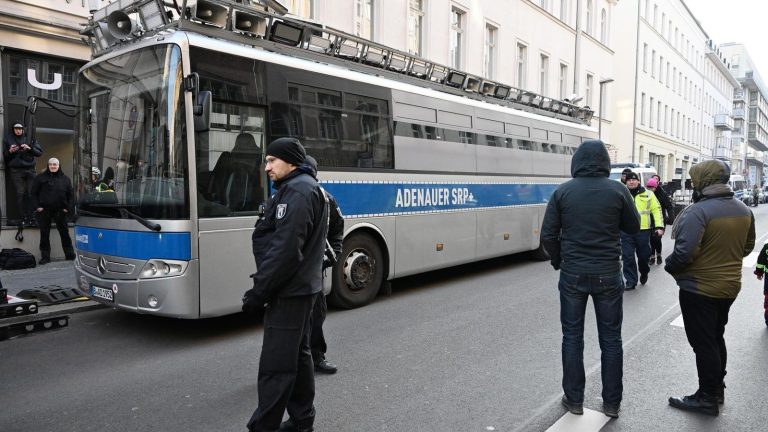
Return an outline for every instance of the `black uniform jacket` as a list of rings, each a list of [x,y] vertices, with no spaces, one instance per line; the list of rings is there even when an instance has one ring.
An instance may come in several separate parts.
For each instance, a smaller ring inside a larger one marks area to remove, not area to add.
[[[316,180],[311,176],[299,170],[295,170],[279,182],[274,184],[277,191],[267,202],[264,214],[257,222],[252,237],[253,251],[258,272],[254,275],[254,288],[265,299],[316,294],[322,290],[322,267],[328,224],[328,205]]]
[[[15,136],[12,132],[5,135],[3,142],[3,148],[6,165],[11,168],[22,169],[35,168],[35,158],[42,155],[43,151],[38,142],[32,139],[31,145],[26,135]],[[20,149],[13,153],[10,152],[10,147],[15,144],[20,147],[23,144],[28,144],[30,147],[29,151]]]
[[[33,209],[42,207],[47,210],[58,210],[65,209],[70,210],[72,201],[73,191],[70,179],[59,170],[55,174],[47,170],[39,174],[34,178],[31,189],[31,200]]]

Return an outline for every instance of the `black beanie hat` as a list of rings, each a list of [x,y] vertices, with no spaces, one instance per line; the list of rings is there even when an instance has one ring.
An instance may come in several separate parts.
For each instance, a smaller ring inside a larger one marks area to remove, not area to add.
[[[638,174],[630,171],[630,172],[626,174],[626,180],[640,180]]]
[[[267,147],[266,155],[278,158],[290,164],[298,166],[302,164],[307,156],[304,148],[298,139],[294,138],[278,138],[270,143]]]

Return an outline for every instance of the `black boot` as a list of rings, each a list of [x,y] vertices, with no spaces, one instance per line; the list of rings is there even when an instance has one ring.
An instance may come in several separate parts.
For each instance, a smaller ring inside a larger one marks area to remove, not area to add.
[[[717,403],[721,405],[724,404],[724,390],[727,386],[723,382],[716,390],[714,395],[717,399]]]
[[[39,265],[43,265],[49,263],[50,263],[50,257],[47,255],[42,255],[41,258],[38,263]]]
[[[705,393],[698,389],[693,395],[681,397],[683,398],[670,397],[668,401],[670,405],[676,408],[689,411],[697,412],[712,416],[718,416],[719,412],[717,396],[712,395]]]

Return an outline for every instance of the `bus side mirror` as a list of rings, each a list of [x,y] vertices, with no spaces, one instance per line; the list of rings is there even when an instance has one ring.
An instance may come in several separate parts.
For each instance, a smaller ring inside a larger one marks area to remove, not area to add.
[[[195,132],[207,132],[210,128],[210,120],[212,109],[212,91],[200,91],[197,95],[194,108],[194,124]]]

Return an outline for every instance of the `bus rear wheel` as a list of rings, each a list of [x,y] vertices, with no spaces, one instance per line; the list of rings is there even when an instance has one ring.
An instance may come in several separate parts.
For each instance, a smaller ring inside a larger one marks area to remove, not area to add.
[[[378,242],[370,235],[366,233],[355,233],[344,240],[342,252],[334,268],[332,289],[328,298],[333,305],[343,308],[354,308],[366,305],[373,301],[381,286],[384,278],[384,273],[385,260]]]

